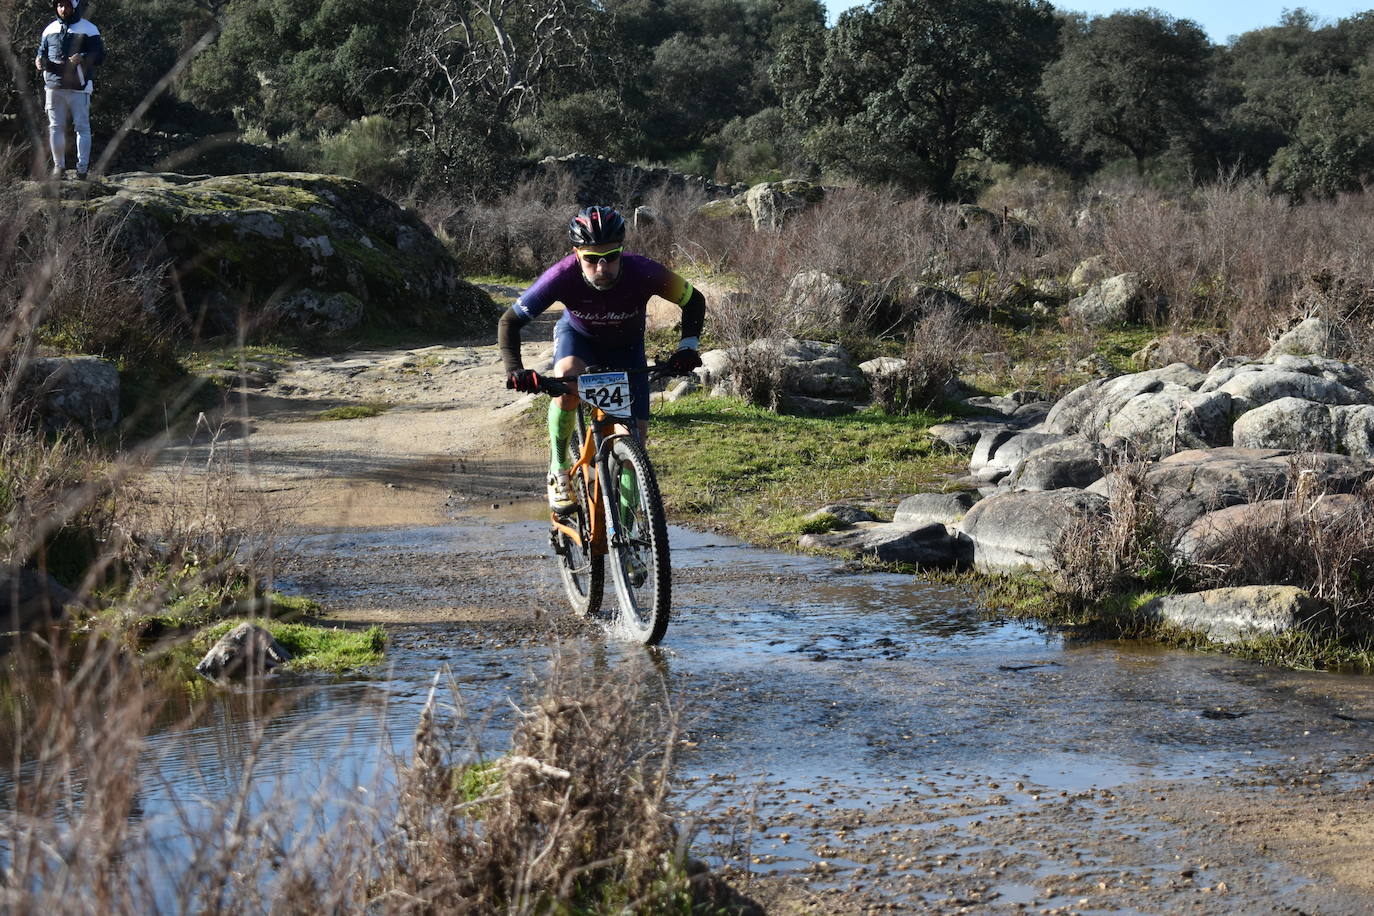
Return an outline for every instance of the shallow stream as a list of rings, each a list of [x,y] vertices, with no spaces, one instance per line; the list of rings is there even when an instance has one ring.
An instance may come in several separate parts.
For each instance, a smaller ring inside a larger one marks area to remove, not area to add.
[[[1360,901],[1319,887],[1312,877],[1281,861],[1246,855],[1238,833],[1229,852],[1188,818],[1197,805],[1276,791],[1298,771],[1366,783],[1374,724],[1374,678],[1269,670],[1245,661],[1121,642],[1074,643],[1040,627],[988,618],[963,591],[898,575],[851,571],[832,561],[754,549],[723,537],[672,528],[675,612],[664,646],[654,650],[605,642],[587,629],[557,624],[564,603],[538,507],[521,504],[436,527],[309,534],[296,545],[299,572],[278,583],[360,617],[381,607],[393,611],[386,669],[335,679],[281,677],[257,694],[219,692],[193,728],[158,730],[148,754],[152,772],[139,808],[149,824],[172,823],[172,811],[237,792],[254,734],[263,729],[267,747],[251,781],[267,797],[283,788],[289,797],[342,797],[368,783],[407,747],[436,671],[451,672],[480,742],[499,754],[516,704],[537,688],[556,631],[564,654],[667,686],[686,723],[680,749],[680,802],[695,814],[696,852],[710,863],[764,876],[760,888],[848,913],[877,909],[990,912],[1069,907],[1078,912],[1156,912],[1184,903],[1197,912],[1358,912]],[[477,622],[407,622],[408,608],[422,621],[479,610]]]

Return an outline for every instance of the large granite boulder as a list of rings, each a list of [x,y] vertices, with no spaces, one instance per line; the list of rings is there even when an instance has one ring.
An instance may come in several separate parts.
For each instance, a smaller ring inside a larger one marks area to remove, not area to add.
[[[1133,399],[1144,394],[1152,394],[1171,386],[1195,390],[1207,379],[1203,373],[1184,363],[1175,363],[1161,368],[1112,378],[1093,380],[1068,393],[1053,406],[1045,420],[1045,431],[1069,435],[1076,434],[1095,440],[1101,439],[1113,417]]]
[[[838,551],[854,557],[872,559],[880,562],[908,564],[926,568],[943,569],[953,567],[956,561],[955,543],[945,525],[938,523],[915,526],[904,524],[881,524],[861,523],[855,528],[821,534],[807,534],[800,537],[799,544],[802,548]]]
[[[1335,446],[1334,423],[1331,406],[1295,397],[1284,397],[1260,406],[1241,415],[1232,426],[1233,445],[1241,448],[1329,451]]]
[[[1091,327],[1108,327],[1121,325],[1141,317],[1145,310],[1146,292],[1143,279],[1139,274],[1129,272],[1104,279],[1094,284],[1081,296],[1070,301],[1065,307],[1067,314]]]
[[[1216,389],[1231,396],[1234,414],[1238,415],[1281,398],[1296,398],[1328,404],[1345,405],[1360,403],[1368,398],[1364,393],[1350,388],[1338,381],[1307,373],[1278,367],[1236,372]]]
[[[1201,632],[1214,641],[1230,644],[1297,630],[1321,630],[1330,623],[1326,606],[1301,589],[1283,585],[1259,585],[1216,589],[1195,593],[1159,597],[1143,605],[1138,614],[1186,630]]]
[[[120,381],[118,371],[112,363],[94,356],[42,357],[33,359],[24,366],[17,390],[20,410],[29,411],[37,423],[50,430],[77,428],[93,431],[112,429],[119,422]]]
[[[1129,400],[1110,416],[1100,436],[1125,440],[1136,455],[1154,457],[1171,454],[1184,449],[1204,448],[1230,444],[1232,399],[1226,391],[1198,392],[1183,386],[1170,384],[1156,391],[1139,394]]]
[[[259,626],[246,622],[238,625],[216,642],[197,665],[196,670],[205,677],[212,679],[253,677],[261,676],[290,660],[292,655],[274,639],[268,631]]]
[[[219,176],[131,173],[56,188],[58,205],[71,211],[91,214],[125,252],[133,268],[170,266],[179,300],[162,304],[169,316],[199,322],[207,333],[234,333],[245,323],[250,333],[271,322],[308,330],[348,327],[358,321],[376,326],[411,327],[456,334],[489,333],[499,312],[487,294],[461,278],[459,265],[420,218],[354,180],[335,176],[278,172]]]
[[[1065,437],[1059,434],[1030,431],[1001,430],[987,432],[980,438],[968,465],[969,475],[975,478],[991,481],[999,480],[1008,475],[1028,455],[1045,446],[1063,441]]]
[[[1350,339],[1343,329],[1319,317],[1309,317],[1279,337],[1271,346],[1266,354],[1266,359],[1282,355],[1314,355],[1331,357],[1349,347]]]
[[[1374,459],[1374,405],[1362,404],[1361,405],[1339,406],[1329,408],[1332,423],[1331,432],[1334,450],[1344,454],[1368,460]]]
[[[1144,474],[1144,482],[1162,516],[1179,530],[1185,529],[1202,515],[1221,508],[1283,497],[1296,488],[1298,475],[1307,472],[1316,491],[1329,493],[1352,492],[1369,477],[1370,467],[1366,461],[1329,453],[1295,454],[1290,451],[1224,447],[1205,450],[1190,450],[1171,455],[1148,467]],[[1087,489],[1091,492],[1110,495],[1119,482],[1118,474],[1110,474]]]
[[[1107,504],[1106,497],[1083,490],[1063,489],[1052,491],[1017,491],[994,494],[975,504],[958,525],[960,557],[981,573],[1008,573],[1053,569],[1055,547],[1068,526],[1079,520],[1103,513]]]
[[[789,282],[785,297],[786,307],[789,314],[796,316],[797,330],[808,325],[827,328],[837,326],[854,314],[863,295],[853,284],[819,270],[805,270],[795,274]]]
[[[755,371],[762,367],[775,377],[779,390],[779,401],[807,413],[837,413],[851,410],[856,399],[866,398],[868,387],[867,379],[843,346],[819,341],[784,338],[756,340],[740,350],[711,350],[702,355],[703,365],[696,373],[703,383],[717,395],[737,394],[735,373],[742,362],[752,362]]]
[[[948,493],[924,493],[911,495],[903,499],[896,508],[893,518],[894,524],[918,527],[937,523],[952,528],[958,524],[979,498],[976,494],[966,491]]]
[[[1103,477],[1103,447],[1080,437],[1069,437],[1047,443],[1025,455],[1013,468],[1009,475],[1001,481],[1001,485],[1010,489],[1043,491],[1070,488],[1085,488]]]
[[[1168,365],[1181,362],[1201,370],[1211,369],[1225,354],[1225,340],[1218,335],[1203,332],[1197,333],[1183,333],[1173,332],[1154,339],[1132,355],[1132,361],[1146,369],[1161,368]]]
[[[1176,552],[1186,560],[1195,561],[1213,559],[1247,529],[1276,532],[1292,528],[1300,523],[1327,526],[1352,518],[1362,518],[1368,504],[1357,495],[1345,493],[1324,494],[1309,502],[1292,498],[1265,500],[1231,506],[1206,513],[1199,517],[1181,533],[1175,545]]]
[[[749,188],[744,197],[755,230],[775,230],[780,229],[786,217],[822,201],[826,193],[821,186],[800,179],[788,179],[783,181],[759,183]]]

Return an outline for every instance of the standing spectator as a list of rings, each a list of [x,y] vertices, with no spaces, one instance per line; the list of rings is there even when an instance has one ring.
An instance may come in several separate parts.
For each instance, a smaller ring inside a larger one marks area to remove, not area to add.
[[[57,17],[42,33],[35,62],[36,70],[43,71],[54,179],[65,177],[67,123],[71,122],[77,137],[77,178],[87,179],[92,143],[89,115],[90,98],[93,88],[93,70],[104,61],[104,47],[98,28],[82,17],[80,9],[81,0],[52,0]]]

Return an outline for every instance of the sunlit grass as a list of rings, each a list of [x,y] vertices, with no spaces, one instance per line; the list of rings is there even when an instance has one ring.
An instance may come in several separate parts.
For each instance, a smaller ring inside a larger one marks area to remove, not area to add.
[[[366,629],[348,629],[266,619],[257,619],[252,622],[266,629],[292,656],[292,660],[284,667],[288,670],[308,670],[330,672],[342,672],[377,664],[381,661],[386,641],[385,630],[377,624]],[[247,618],[232,618],[218,623],[199,632],[190,643],[197,658],[237,625],[246,622]]]
[[[938,489],[967,460],[934,443],[925,432],[930,425],[949,419],[947,415],[925,413],[902,417],[869,410],[843,417],[817,418],[779,415],[734,399],[694,395],[664,406],[655,413],[650,432],[651,452],[670,515],[689,522],[727,530],[756,542],[777,544],[794,538],[808,527],[804,515],[828,503],[858,503],[889,512],[906,495]]]
[[[348,420],[374,417],[381,414],[391,406],[388,402],[368,402],[360,404],[345,405],[325,410],[315,415],[315,419],[328,421],[337,420]]]

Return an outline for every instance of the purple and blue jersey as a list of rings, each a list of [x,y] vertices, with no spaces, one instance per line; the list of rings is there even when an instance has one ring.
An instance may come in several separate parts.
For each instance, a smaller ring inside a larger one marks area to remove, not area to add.
[[[611,289],[597,290],[585,281],[576,254],[570,254],[544,272],[517,300],[512,307],[523,325],[557,302],[562,302],[565,308],[564,320],[579,334],[608,343],[643,342],[648,300],[656,295],[683,307],[692,295],[692,286],[678,274],[652,259],[641,255],[627,253],[622,255],[620,277]]]

